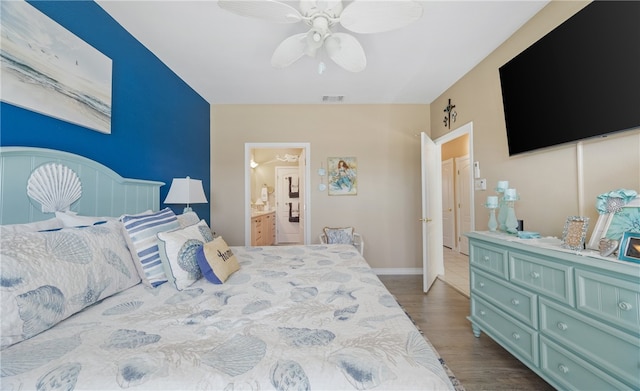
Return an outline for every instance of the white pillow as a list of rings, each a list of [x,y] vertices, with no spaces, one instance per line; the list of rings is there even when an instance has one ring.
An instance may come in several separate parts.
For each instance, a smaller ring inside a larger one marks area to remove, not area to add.
[[[197,250],[204,244],[213,240],[210,229],[203,219],[199,222],[190,226],[172,231],[166,232],[162,232],[157,234],[159,240],[160,254],[168,281],[174,285],[178,290],[182,290],[189,286],[202,277],[202,274],[195,256]]]
[[[196,213],[197,212],[192,211],[178,215],[177,216],[178,221],[181,227],[183,228],[197,223],[201,220],[200,219]]]
[[[46,220],[28,223],[16,224],[0,225],[0,233],[3,235],[7,235],[12,233],[44,231],[49,230],[63,228],[63,222],[58,219],[54,217]]]
[[[0,295],[2,312],[0,333],[1,349],[36,335],[86,307],[107,297],[141,282],[122,232],[121,222],[111,221],[104,224],[81,228],[68,228],[45,232],[26,232],[3,235],[0,239],[1,274],[3,285]]]
[[[56,217],[63,223],[64,227],[69,228],[77,227],[88,226],[94,225],[98,223],[103,223],[109,220],[117,220],[117,218],[104,217],[86,216],[78,215],[72,212],[55,212]]]

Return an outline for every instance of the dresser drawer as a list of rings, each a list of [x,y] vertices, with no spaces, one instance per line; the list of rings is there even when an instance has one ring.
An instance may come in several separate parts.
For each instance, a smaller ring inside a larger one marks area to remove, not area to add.
[[[574,292],[572,267],[563,264],[541,259],[522,253],[511,251],[509,254],[509,264],[510,280],[519,285],[532,290],[537,293],[547,296],[572,306],[574,305]]]
[[[490,304],[477,297],[471,297],[471,320],[477,324],[484,331],[522,361],[525,361],[535,366],[538,366],[538,335],[534,330],[511,319],[509,316]]]
[[[636,334],[640,333],[640,281],[635,283],[583,270],[576,270],[576,305],[579,310]]]
[[[537,329],[538,321],[537,314],[538,310],[537,305],[537,295],[512,285],[507,287],[506,283],[497,278],[482,272],[472,267],[470,273],[472,293],[480,296],[484,299],[506,312],[515,317],[532,328]]]
[[[544,373],[552,379],[555,385],[562,389],[586,391],[589,390],[597,391],[608,390],[632,390],[632,389],[593,366],[587,362],[574,355],[545,337],[541,335],[540,340],[540,367]]]
[[[507,255],[508,251],[506,249],[488,244],[475,242],[471,242],[469,246],[469,258],[470,264],[491,273],[506,279],[508,278],[508,270]]]
[[[577,353],[585,359],[590,361],[598,367],[629,384],[640,384],[640,339],[624,332],[582,315],[575,311],[544,299],[540,297],[540,330],[542,334],[547,336]]]

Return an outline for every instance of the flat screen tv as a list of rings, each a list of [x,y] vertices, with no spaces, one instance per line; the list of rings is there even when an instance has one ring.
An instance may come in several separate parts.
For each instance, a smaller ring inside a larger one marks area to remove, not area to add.
[[[640,127],[640,1],[594,1],[504,65],[499,70],[509,152],[510,156],[530,151]]]

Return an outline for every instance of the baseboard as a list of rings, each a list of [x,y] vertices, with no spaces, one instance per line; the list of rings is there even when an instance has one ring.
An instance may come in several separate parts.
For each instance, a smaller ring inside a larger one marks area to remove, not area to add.
[[[376,275],[423,275],[423,268],[372,268],[372,269]]]

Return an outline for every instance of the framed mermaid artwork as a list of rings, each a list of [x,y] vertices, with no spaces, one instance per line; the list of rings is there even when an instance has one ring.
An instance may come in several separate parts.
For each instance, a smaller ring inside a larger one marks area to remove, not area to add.
[[[328,157],[327,171],[328,175],[328,189],[329,195],[356,195],[357,193],[358,180],[357,175],[357,159],[354,157]]]

